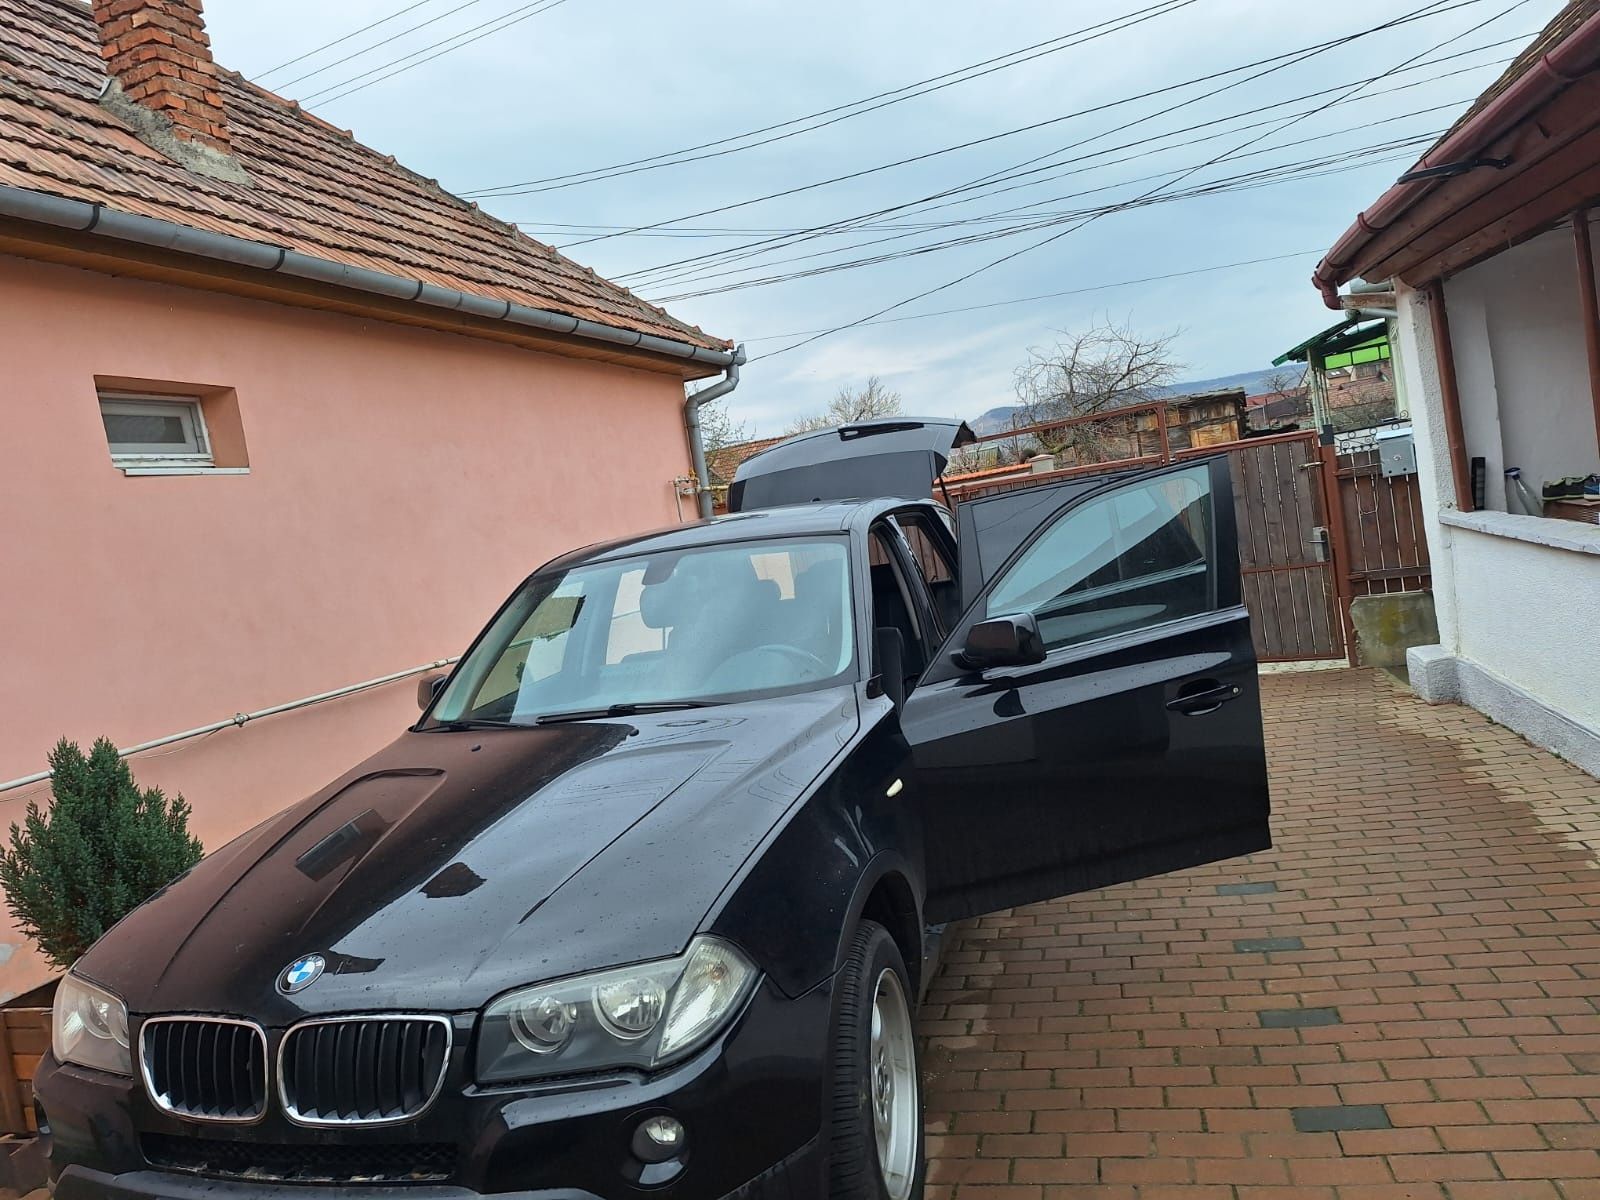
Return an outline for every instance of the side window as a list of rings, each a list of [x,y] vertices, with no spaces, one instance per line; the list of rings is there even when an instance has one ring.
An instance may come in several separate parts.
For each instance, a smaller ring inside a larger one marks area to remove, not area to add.
[[[920,674],[924,665],[923,640],[915,609],[891,546],[892,531],[877,527],[869,537],[869,560],[872,595],[872,620],[874,631],[891,628],[900,632],[903,649],[904,677],[910,678]]]
[[[988,617],[1026,611],[1035,614],[1048,649],[1067,646],[1213,610],[1216,600],[1212,498],[1207,467],[1199,466],[1122,486],[1060,516],[996,582],[986,603]]]
[[[934,604],[939,625],[938,636],[942,638],[959,616],[959,594],[956,584],[955,568],[946,555],[943,545],[929,527],[925,518],[915,514],[901,513],[894,518],[902,533]]]

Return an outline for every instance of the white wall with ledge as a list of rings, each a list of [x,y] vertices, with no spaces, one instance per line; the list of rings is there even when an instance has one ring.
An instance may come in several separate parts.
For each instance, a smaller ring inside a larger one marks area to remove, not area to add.
[[[1507,514],[1501,474],[1506,463],[1523,466],[1530,483],[1598,468],[1600,455],[1588,385],[1570,230],[1557,230],[1463,273],[1445,287],[1468,455],[1488,458],[1487,510],[1465,514],[1457,509],[1427,294],[1398,285],[1400,365],[1411,406],[1440,640],[1439,646],[1414,648],[1409,657],[1413,687],[1425,700],[1466,702],[1533,741],[1600,776],[1600,526]],[[1526,249],[1519,263],[1501,263]]]

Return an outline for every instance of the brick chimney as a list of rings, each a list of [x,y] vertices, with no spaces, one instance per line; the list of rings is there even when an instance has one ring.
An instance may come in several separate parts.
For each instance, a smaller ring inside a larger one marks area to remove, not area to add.
[[[229,133],[216,68],[205,29],[200,0],[93,0],[93,14],[99,29],[101,52],[107,71],[125,99],[169,120],[171,134],[180,141],[203,146],[225,155],[230,151]]]

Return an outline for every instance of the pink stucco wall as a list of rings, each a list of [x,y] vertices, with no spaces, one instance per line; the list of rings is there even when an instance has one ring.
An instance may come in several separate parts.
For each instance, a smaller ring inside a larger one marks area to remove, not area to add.
[[[487,341],[131,280],[0,256],[0,410],[8,448],[0,475],[0,696],[0,782],[43,769],[45,752],[61,736],[127,745],[458,654],[507,593],[535,565],[573,546],[678,519],[670,480],[688,470],[681,420],[682,385],[676,377],[532,352]],[[197,830],[211,847],[325,783],[392,737],[414,717],[414,680],[134,758],[137,779],[183,793],[195,807]],[[247,476],[126,477],[111,464],[96,402],[95,375],[202,383],[235,389],[250,463]],[[16,992],[46,977],[33,952],[0,920],[0,995]],[[7,828],[42,786],[0,794],[0,830]]]

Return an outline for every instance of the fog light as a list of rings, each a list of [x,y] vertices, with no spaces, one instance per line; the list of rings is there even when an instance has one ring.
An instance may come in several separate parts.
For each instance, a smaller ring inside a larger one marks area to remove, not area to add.
[[[645,1119],[639,1126],[633,1139],[633,1149],[636,1156],[644,1162],[651,1163],[663,1162],[681,1156],[686,1148],[686,1130],[680,1121],[671,1116],[659,1115]]]

